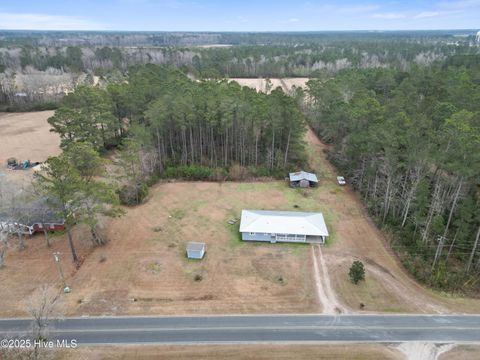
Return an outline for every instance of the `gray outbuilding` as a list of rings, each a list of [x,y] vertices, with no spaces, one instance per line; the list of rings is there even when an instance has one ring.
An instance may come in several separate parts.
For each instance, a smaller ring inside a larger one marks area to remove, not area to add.
[[[300,188],[315,187],[318,183],[318,179],[315,173],[309,173],[302,170],[302,171],[295,172],[289,173],[289,178],[290,186],[293,187],[302,187]]]
[[[242,240],[249,241],[264,241],[273,243],[278,242],[315,243],[324,244],[327,236],[329,235],[322,213],[304,212],[278,211],[250,210],[242,210],[240,229],[242,236]]]
[[[202,259],[204,255],[206,250],[206,246],[205,243],[199,242],[189,242],[187,245],[186,251],[187,253],[187,257],[190,259]]]

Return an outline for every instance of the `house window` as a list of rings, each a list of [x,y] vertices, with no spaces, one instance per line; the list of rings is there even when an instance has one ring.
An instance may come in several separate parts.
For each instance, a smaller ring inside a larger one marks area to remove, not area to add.
[[[306,241],[306,237],[305,235],[289,234],[277,234],[276,236],[276,240],[279,241],[299,242],[304,242]]]

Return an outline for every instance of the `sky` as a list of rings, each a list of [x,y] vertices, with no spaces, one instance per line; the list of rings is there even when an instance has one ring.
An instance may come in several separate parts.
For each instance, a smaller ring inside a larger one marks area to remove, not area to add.
[[[0,0],[0,29],[49,30],[114,30],[137,31],[314,31],[337,30],[378,30],[475,29],[480,28],[480,0],[406,0],[402,1],[386,0],[364,0],[356,1],[328,0],[324,1],[282,0],[129,0],[64,0],[60,1],[46,0]]]

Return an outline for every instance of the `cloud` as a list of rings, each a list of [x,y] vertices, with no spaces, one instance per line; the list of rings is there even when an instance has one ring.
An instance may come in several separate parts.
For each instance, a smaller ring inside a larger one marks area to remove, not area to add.
[[[441,13],[437,11],[425,11],[413,16],[416,18],[423,18],[436,17],[441,15]]]
[[[105,24],[97,23],[81,17],[32,13],[14,13],[0,12],[0,29],[37,30],[104,30],[108,28]]]
[[[372,15],[373,18],[384,19],[401,19],[406,17],[404,14],[400,13],[393,12],[390,12],[386,13],[377,13]]]
[[[453,10],[443,11],[425,11],[421,12],[414,16],[415,19],[427,18],[440,17],[451,17],[465,12],[462,10],[457,10],[451,9]]]

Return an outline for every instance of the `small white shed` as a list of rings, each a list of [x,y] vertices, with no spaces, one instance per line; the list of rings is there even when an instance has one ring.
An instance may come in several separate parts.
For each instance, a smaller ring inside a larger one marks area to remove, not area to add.
[[[190,259],[202,259],[204,255],[206,250],[206,246],[205,243],[197,242],[189,242],[186,249],[187,253],[187,257]]]

